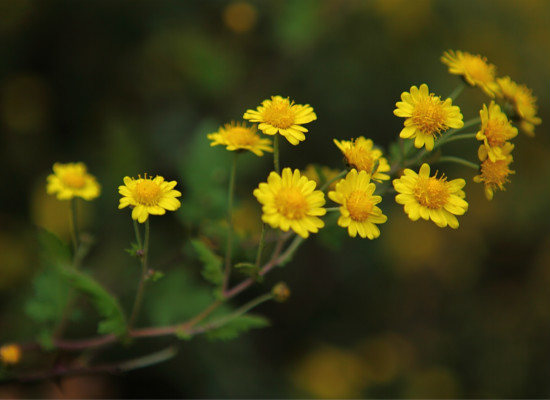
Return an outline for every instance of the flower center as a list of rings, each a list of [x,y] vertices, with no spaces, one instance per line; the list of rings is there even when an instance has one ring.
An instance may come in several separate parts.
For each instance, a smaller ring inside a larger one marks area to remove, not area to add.
[[[439,97],[434,97],[431,93],[430,97],[422,99],[416,104],[413,112],[412,119],[417,128],[423,133],[433,135],[440,132],[446,128],[445,124],[446,114],[442,106]]]
[[[419,178],[413,190],[414,197],[421,205],[430,209],[441,209],[447,203],[449,196],[449,191],[445,177],[437,178],[434,176],[427,178],[419,177]]]
[[[144,179],[138,182],[137,181],[134,191],[134,197],[140,205],[152,206],[157,204],[162,192],[160,188],[156,183],[149,179]]]
[[[464,65],[465,69],[470,76],[475,80],[479,82],[490,82],[494,79],[493,72],[491,68],[484,60],[479,57],[464,57]]]
[[[235,146],[243,147],[248,146],[252,146],[256,144],[259,140],[259,136],[257,135],[250,129],[242,127],[231,127],[230,129],[226,130],[225,135],[227,142]]]
[[[482,163],[481,167],[481,171],[482,179],[485,183],[497,185],[501,186],[505,183],[509,181],[507,176],[513,172],[508,168],[509,162],[506,160],[497,160],[496,162],[492,162],[489,160],[487,160]]]
[[[86,183],[85,177],[81,174],[73,171],[68,171],[63,174],[62,180],[66,186],[67,186],[74,189],[80,189],[84,187]]]
[[[295,187],[283,188],[275,195],[275,204],[279,213],[289,219],[298,219],[302,218],[306,215],[308,208],[308,204],[306,199],[299,189]]]
[[[347,198],[346,207],[350,214],[350,217],[355,221],[361,222],[366,220],[372,211],[373,207],[373,204],[370,197],[367,193],[363,191],[358,190],[352,192]]]
[[[346,151],[345,155],[349,164],[354,167],[359,171],[365,171],[370,174],[373,172],[374,161],[370,153],[361,147],[353,147]]]
[[[284,129],[288,129],[293,125],[295,120],[295,116],[288,99],[280,100],[276,99],[265,109],[262,115],[264,121],[269,124],[277,128]]]
[[[500,147],[506,142],[507,138],[507,126],[508,124],[502,121],[494,120],[488,120],[486,126],[484,133],[490,146],[493,147]]]

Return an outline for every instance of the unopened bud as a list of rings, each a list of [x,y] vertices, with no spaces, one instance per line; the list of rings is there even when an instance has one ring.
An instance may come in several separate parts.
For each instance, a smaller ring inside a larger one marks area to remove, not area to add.
[[[20,361],[21,355],[21,350],[19,346],[14,344],[8,344],[0,347],[0,360],[5,364],[16,364]]]
[[[283,302],[287,300],[290,296],[290,290],[287,285],[283,282],[281,282],[277,284],[272,288],[272,293],[274,297],[274,300],[278,302]]]

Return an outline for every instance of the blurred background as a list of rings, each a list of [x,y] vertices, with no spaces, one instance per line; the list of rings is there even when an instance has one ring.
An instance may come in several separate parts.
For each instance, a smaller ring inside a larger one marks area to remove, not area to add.
[[[45,194],[46,179],[54,162],[84,161],[103,187],[100,199],[80,205],[82,227],[96,239],[85,267],[129,308],[140,268],[124,251],[134,238],[128,210],[117,211],[121,178],[146,172],[179,181],[183,207],[165,217],[152,219],[151,260],[167,276],[151,286],[140,325],[177,322],[180,317],[195,310],[210,288],[200,280],[199,266],[186,244],[191,237],[206,236],[223,251],[223,221],[230,156],[222,147],[210,148],[205,136],[276,94],[312,105],[319,119],[309,125],[308,139],[297,147],[282,142],[281,165],[304,169],[310,162],[341,169],[342,157],[332,140],[366,136],[385,149],[397,138],[404,121],[392,114],[401,92],[425,82],[437,94],[447,96],[460,81],[438,60],[445,50],[454,49],[484,55],[499,73],[531,88],[538,99],[540,124],[533,139],[521,134],[515,140],[512,181],[488,203],[481,186],[471,181],[476,172],[444,163],[437,167],[451,178],[464,177],[470,208],[455,232],[423,221],[412,223],[389,195],[380,205],[389,218],[378,241],[350,239],[342,229],[327,229],[306,242],[292,262],[234,301],[237,305],[270,289],[277,281],[286,280],[293,294],[287,303],[268,303],[255,310],[271,319],[271,327],[249,332],[230,342],[211,342],[202,337],[180,342],[178,355],[166,363],[116,376],[96,375],[0,386],[1,397],[342,398],[547,398],[550,393],[550,122],[550,2],[543,0],[436,1],[372,0],[121,1],[0,0],[0,165],[3,172],[0,217],[0,342],[33,339],[36,327],[23,312],[39,262],[36,241],[36,227],[44,227],[68,240],[68,204]],[[235,257],[248,257],[252,250],[245,246],[258,235],[260,207],[250,193],[271,171],[271,157],[240,156],[237,190],[237,227],[244,250]],[[146,340],[130,350],[116,349],[102,356],[107,362],[144,354],[168,344],[170,339]],[[466,119],[477,116],[482,103],[489,100],[477,89],[467,89],[457,101]],[[90,336],[95,330],[93,313],[68,331],[75,337]],[[477,144],[466,147],[475,161]]]

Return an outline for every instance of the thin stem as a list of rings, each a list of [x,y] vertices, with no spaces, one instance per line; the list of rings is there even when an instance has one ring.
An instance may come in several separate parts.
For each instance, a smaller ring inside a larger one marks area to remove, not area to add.
[[[462,93],[466,86],[466,84],[465,82],[461,82],[453,91],[448,97],[449,97],[454,101]]]
[[[73,258],[76,259],[80,242],[78,226],[77,219],[77,205],[76,203],[77,199],[73,197],[70,202],[70,208],[69,219],[71,232],[71,236],[73,248]]]
[[[435,144],[439,146],[434,146],[434,148],[439,147],[450,142],[458,140],[462,140],[476,138],[477,133],[466,133],[462,134],[458,134],[444,139]]]
[[[132,310],[130,319],[128,325],[128,330],[131,330],[135,323],[139,314],[143,300],[147,278],[147,267],[148,251],[150,231],[149,220],[148,218],[145,222],[145,235],[144,246],[142,250],[142,254],[140,255],[141,261],[141,273],[140,280],[137,291]],[[136,229],[136,238],[138,244],[142,241],[139,237],[139,229]]]
[[[224,278],[222,286],[222,293],[226,289],[229,282],[231,270],[231,265],[233,241],[233,206],[235,186],[235,181],[237,165],[237,161],[238,153],[234,153],[230,174],[228,196],[227,219],[227,223],[228,227],[226,248],[225,261],[225,265]]]
[[[442,156],[436,161],[441,162],[451,162],[466,166],[474,169],[477,170],[479,169],[479,164],[474,163],[455,156]]]
[[[262,222],[262,226],[260,239],[257,252],[255,265],[258,267],[260,266],[262,255],[265,244],[265,240],[266,224]]]
[[[133,220],[133,224],[134,230],[135,235],[137,244],[139,250],[142,250],[143,248],[142,244],[141,237],[137,220]]]
[[[327,207],[329,208],[325,208],[326,212],[335,212],[340,210],[340,207]]]
[[[337,175],[323,184],[319,190],[323,191],[323,192],[327,190],[330,185],[334,182],[344,177],[348,172],[348,170],[347,169],[342,171]]]
[[[277,174],[280,174],[279,155],[279,134],[275,134],[274,137],[273,141],[273,145],[274,169]]]
[[[275,263],[276,265],[280,265],[286,263],[292,257],[294,253],[298,248],[304,241],[304,238],[298,235],[297,235],[289,246],[281,256],[276,259]]]

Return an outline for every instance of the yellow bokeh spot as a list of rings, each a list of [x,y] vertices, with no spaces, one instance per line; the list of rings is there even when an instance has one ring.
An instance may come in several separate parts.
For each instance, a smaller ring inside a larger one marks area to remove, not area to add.
[[[256,25],[257,19],[257,12],[256,8],[247,2],[239,1],[230,4],[226,6],[223,12],[223,21],[228,28],[238,33],[244,33],[249,31]]]

